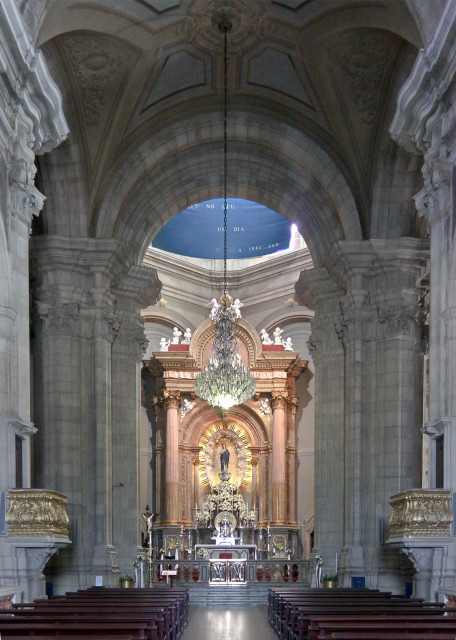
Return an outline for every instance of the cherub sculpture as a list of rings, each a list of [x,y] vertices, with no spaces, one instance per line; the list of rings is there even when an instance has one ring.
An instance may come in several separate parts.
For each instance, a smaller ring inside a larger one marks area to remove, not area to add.
[[[232,301],[231,308],[235,313],[235,317],[237,318],[241,318],[241,313],[240,308],[245,304],[240,302],[240,299],[235,299],[233,303]]]
[[[174,327],[173,331],[173,335],[172,339],[171,344],[179,344],[179,340],[182,335],[182,331],[181,331],[176,327]]]
[[[211,311],[209,315],[210,319],[215,320],[216,320],[217,314],[218,309],[220,308],[220,304],[218,302],[216,298],[212,298],[211,303],[212,307]]]
[[[182,340],[182,344],[186,344],[186,345],[190,344],[191,339],[192,335],[190,328],[187,328],[185,332],[184,333],[184,339]]]
[[[158,349],[162,352],[167,352],[170,344],[170,340],[166,340],[165,336],[160,339],[160,349]]]
[[[283,331],[280,327],[276,327],[276,328],[273,333],[274,339],[274,344],[277,345],[282,345],[282,340],[281,336],[283,332]]]
[[[268,334],[264,328],[263,328],[260,333],[260,338],[263,345],[269,345],[273,344],[273,340],[269,337],[269,332]]]

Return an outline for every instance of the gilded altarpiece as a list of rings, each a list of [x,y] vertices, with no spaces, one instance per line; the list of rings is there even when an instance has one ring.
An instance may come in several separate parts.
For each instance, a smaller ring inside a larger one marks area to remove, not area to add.
[[[162,533],[161,543],[184,528],[194,530],[193,545],[205,536],[210,539],[217,513],[216,496],[226,492],[238,501],[232,510],[236,515],[236,532],[253,529],[267,531],[273,554],[284,558],[296,532],[296,431],[295,418],[298,401],[295,391],[295,380],[308,364],[295,352],[281,349],[265,350],[255,329],[242,318],[236,322],[235,330],[240,356],[255,378],[256,394],[241,405],[222,412],[209,405],[194,394],[195,377],[210,359],[215,325],[208,319],[195,332],[187,350],[181,349],[155,353],[145,365],[156,379],[156,395],[150,400],[155,410],[156,424],[154,444],[156,507],[159,512],[154,531]],[[221,450],[229,462],[224,476],[221,464]],[[209,512],[207,506],[211,499],[213,511]]]

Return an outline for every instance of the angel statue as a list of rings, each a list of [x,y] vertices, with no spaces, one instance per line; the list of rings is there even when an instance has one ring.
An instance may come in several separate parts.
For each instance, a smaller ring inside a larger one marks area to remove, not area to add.
[[[220,304],[218,302],[216,298],[212,298],[211,301],[212,308],[211,311],[209,315],[210,319],[215,320],[216,320],[217,314],[218,309],[220,308]]]
[[[185,332],[184,333],[184,339],[182,340],[182,344],[186,344],[186,345],[190,344],[191,339],[192,335],[190,328],[187,328]]]
[[[162,352],[167,352],[170,344],[170,340],[166,340],[165,336],[160,339],[160,349],[158,349]]]
[[[263,328],[260,333],[260,338],[263,345],[269,345],[273,344],[273,340],[269,337],[269,332],[268,334],[264,328]]]
[[[291,337],[288,337],[287,339],[283,341],[284,350],[289,351],[293,351],[293,349]]]
[[[281,335],[283,332],[283,331],[280,327],[276,327],[276,328],[273,333],[274,339],[274,344],[277,345],[282,345],[282,340]]]
[[[238,298],[234,300],[231,305],[231,309],[235,312],[235,318],[241,318],[241,313],[240,308],[245,304],[240,302],[240,298],[239,300]]]
[[[179,340],[182,335],[182,331],[181,331],[176,327],[174,327],[173,331],[172,344],[179,344]]]

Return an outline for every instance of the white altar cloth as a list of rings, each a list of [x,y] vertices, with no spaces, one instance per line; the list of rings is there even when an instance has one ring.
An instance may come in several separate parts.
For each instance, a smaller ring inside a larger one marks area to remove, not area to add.
[[[201,549],[205,549],[208,554],[207,559],[216,559],[220,558],[220,553],[231,553],[233,559],[242,559],[247,560],[252,559],[257,560],[257,544],[235,544],[231,545],[221,544],[195,544],[195,559],[201,559],[198,555],[198,551]],[[253,552],[253,558],[250,557]]]

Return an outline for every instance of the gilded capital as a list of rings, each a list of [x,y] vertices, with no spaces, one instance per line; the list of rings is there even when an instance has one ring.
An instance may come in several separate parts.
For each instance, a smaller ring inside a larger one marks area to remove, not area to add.
[[[165,389],[163,392],[162,397],[163,406],[167,409],[170,408],[179,408],[181,399],[180,391],[170,391]]]
[[[273,410],[275,410],[279,408],[286,408],[288,401],[288,394],[284,392],[273,392],[272,395],[272,404]]]

